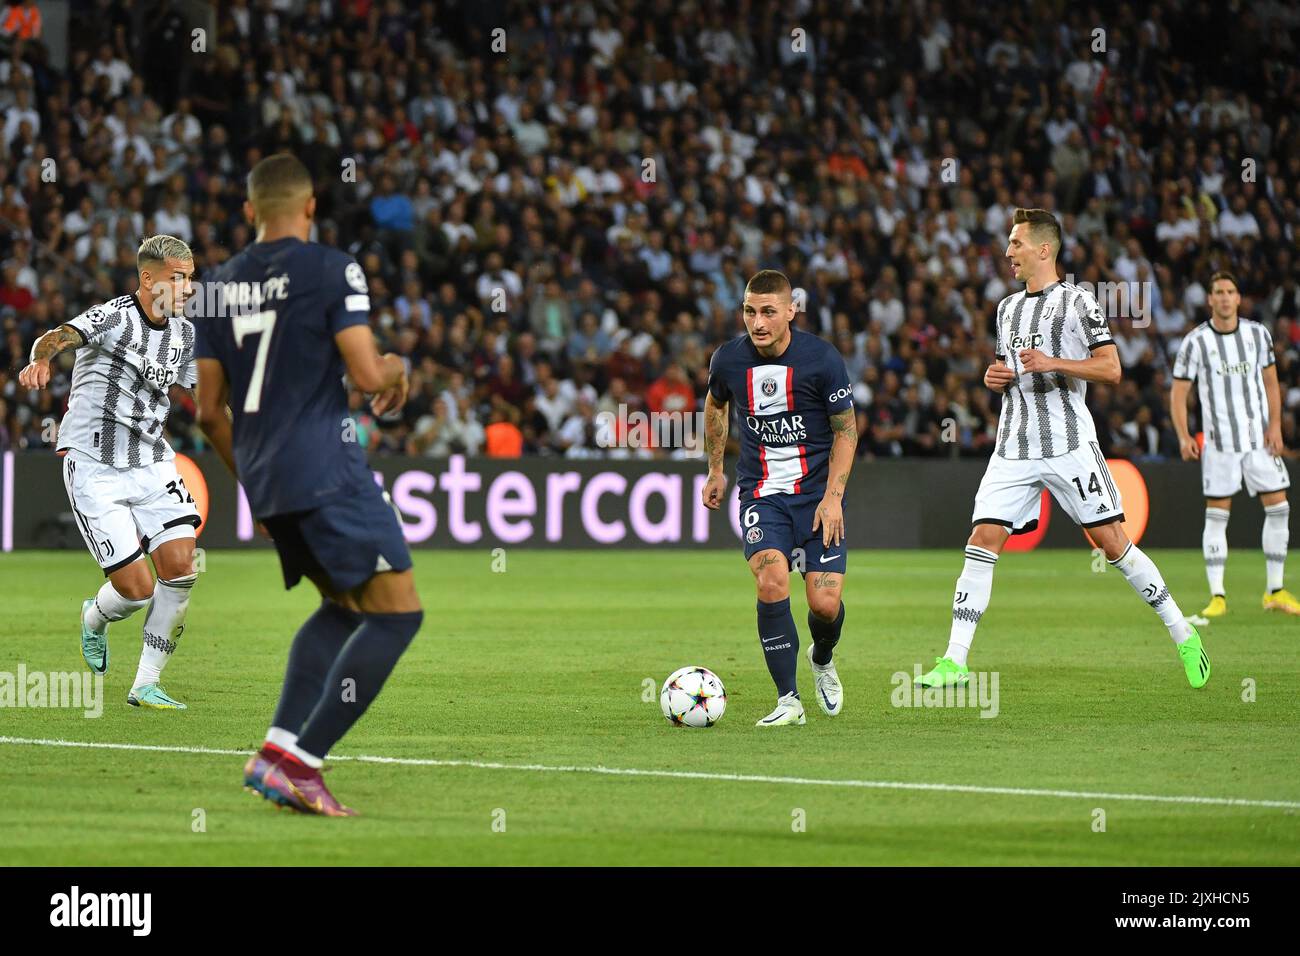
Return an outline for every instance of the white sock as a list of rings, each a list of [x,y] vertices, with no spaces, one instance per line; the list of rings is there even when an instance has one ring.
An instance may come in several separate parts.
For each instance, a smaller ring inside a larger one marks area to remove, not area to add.
[[[89,629],[102,633],[108,623],[123,620],[148,604],[150,599],[136,601],[127,599],[117,592],[111,581],[106,580],[95,597],[91,606],[86,610],[83,620]]]
[[[1136,545],[1130,542],[1124,552],[1109,563],[1119,570],[1134,589],[1156,612],[1168,629],[1175,644],[1181,644],[1190,636],[1191,631],[1175,601],[1172,597],[1157,567]]]
[[[1271,593],[1284,587],[1284,568],[1289,538],[1289,502],[1283,501],[1264,508],[1265,518],[1262,536],[1262,546],[1266,560],[1267,590]]]
[[[310,768],[319,770],[323,765],[323,758],[312,755],[301,749],[295,742],[284,748],[288,754],[289,753]]]
[[[1224,596],[1225,592],[1223,582],[1228,551],[1226,534],[1230,513],[1227,509],[1207,507],[1202,542],[1207,578],[1211,595]]]
[[[169,580],[160,578],[156,581],[154,593],[143,627],[143,647],[133,688],[158,682],[162,671],[176,647],[176,643],[182,634],[191,591],[198,575],[190,575]]]
[[[965,561],[962,572],[957,582],[949,644],[945,655],[958,665],[966,665],[969,650],[979,621],[987,607],[990,599],[993,575],[998,557],[997,553],[969,544],[965,550]]]
[[[278,727],[273,726],[268,730],[265,741],[278,747],[282,750],[288,752],[290,747],[296,744],[298,735]]]

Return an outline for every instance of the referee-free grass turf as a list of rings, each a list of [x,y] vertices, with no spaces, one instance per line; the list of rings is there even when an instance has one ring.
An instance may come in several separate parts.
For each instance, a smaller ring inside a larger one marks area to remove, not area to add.
[[[755,635],[753,585],[740,555],[728,552],[508,551],[504,573],[488,552],[418,552],[416,570],[426,613],[424,626],[382,695],[335,753],[511,765],[507,768],[334,761],[325,779],[362,816],[339,821],[281,813],[241,790],[241,755],[0,744],[0,863],[25,865],[498,864],[696,865],[989,864],[1279,865],[1300,863],[1300,812],[1287,808],[1147,802],[1105,797],[842,787],[799,782],[551,772],[523,767],[584,767],[1042,790],[1300,802],[1300,743],[1297,739],[1300,619],[1261,612],[1263,556],[1237,550],[1228,567],[1230,615],[1201,630],[1215,670],[1207,689],[1190,690],[1164,628],[1113,568],[1097,574],[1087,549],[1004,555],[972,655],[972,671],[998,672],[997,715],[981,718],[979,708],[895,707],[897,680],[944,651],[961,551],[853,551],[846,588],[847,621],[837,658],[846,693],[844,712],[832,720],[815,707],[806,657],[799,664],[809,723],[801,728],[756,729],[775,698]],[[93,720],[72,709],[0,708],[0,737],[246,751],[258,746],[274,708],[291,635],[316,603],[309,585],[284,593],[272,553],[209,551],[164,686],[191,707],[184,713],[140,711],[124,704],[139,652],[142,615],[112,626],[103,715]],[[77,611],[103,579],[84,553],[30,552],[0,555],[0,671],[81,671]],[[657,688],[669,672],[698,663],[720,674],[729,694],[727,715],[711,730],[674,729],[659,715]],[[1206,595],[1201,557],[1191,551],[1152,551],[1184,613],[1199,611]],[[792,604],[806,646],[806,608],[797,576]]]

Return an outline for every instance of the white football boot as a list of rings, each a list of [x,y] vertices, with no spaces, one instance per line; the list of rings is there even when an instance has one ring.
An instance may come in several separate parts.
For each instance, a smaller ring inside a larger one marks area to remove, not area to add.
[[[808,659],[814,676],[817,701],[823,711],[829,716],[836,716],[842,710],[843,692],[833,660],[824,666],[813,662],[813,652],[814,646],[810,643],[808,647]]]
[[[757,721],[756,726],[761,727],[767,727],[791,725],[806,725],[806,718],[804,709],[800,700],[793,692],[779,698],[776,708],[771,714]]]

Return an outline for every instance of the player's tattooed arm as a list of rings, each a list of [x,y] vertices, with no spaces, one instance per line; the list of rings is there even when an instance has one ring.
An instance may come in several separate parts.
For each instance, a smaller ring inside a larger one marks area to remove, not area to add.
[[[32,350],[29,364],[19,373],[19,384],[30,389],[44,388],[49,382],[52,374],[49,363],[54,356],[68,349],[74,349],[85,344],[85,337],[71,325],[61,325],[39,337]]]
[[[852,407],[842,412],[832,415],[829,420],[833,435],[827,493],[842,497],[846,486],[858,444],[858,434],[856,424],[856,412]]]
[[[724,456],[728,432],[728,404],[716,402],[710,392],[705,397],[705,431],[704,444],[705,454],[708,461],[708,476],[702,491],[702,500],[707,508],[715,510],[721,505],[726,489],[727,481],[724,470]]]
[[[829,472],[826,491],[816,510],[812,527],[813,531],[822,530],[824,547],[837,546],[842,542],[844,530],[843,499],[856,450],[858,441],[855,410],[851,407],[843,411],[830,416],[829,420],[833,435],[829,464]]]

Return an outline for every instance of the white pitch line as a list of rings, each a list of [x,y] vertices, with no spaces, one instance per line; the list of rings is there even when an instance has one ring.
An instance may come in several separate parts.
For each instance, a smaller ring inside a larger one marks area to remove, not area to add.
[[[1300,810],[1300,801],[1271,800],[1181,795],[1119,793],[932,783],[811,778],[764,775],[640,769],[573,765],[513,764],[487,761],[332,754],[327,760],[429,767],[467,768],[532,772],[569,773],[772,784],[839,787],[866,789],[980,794],[987,795],[1142,802]],[[230,756],[250,756],[252,751],[228,749],[23,738],[0,736],[0,744]]]

